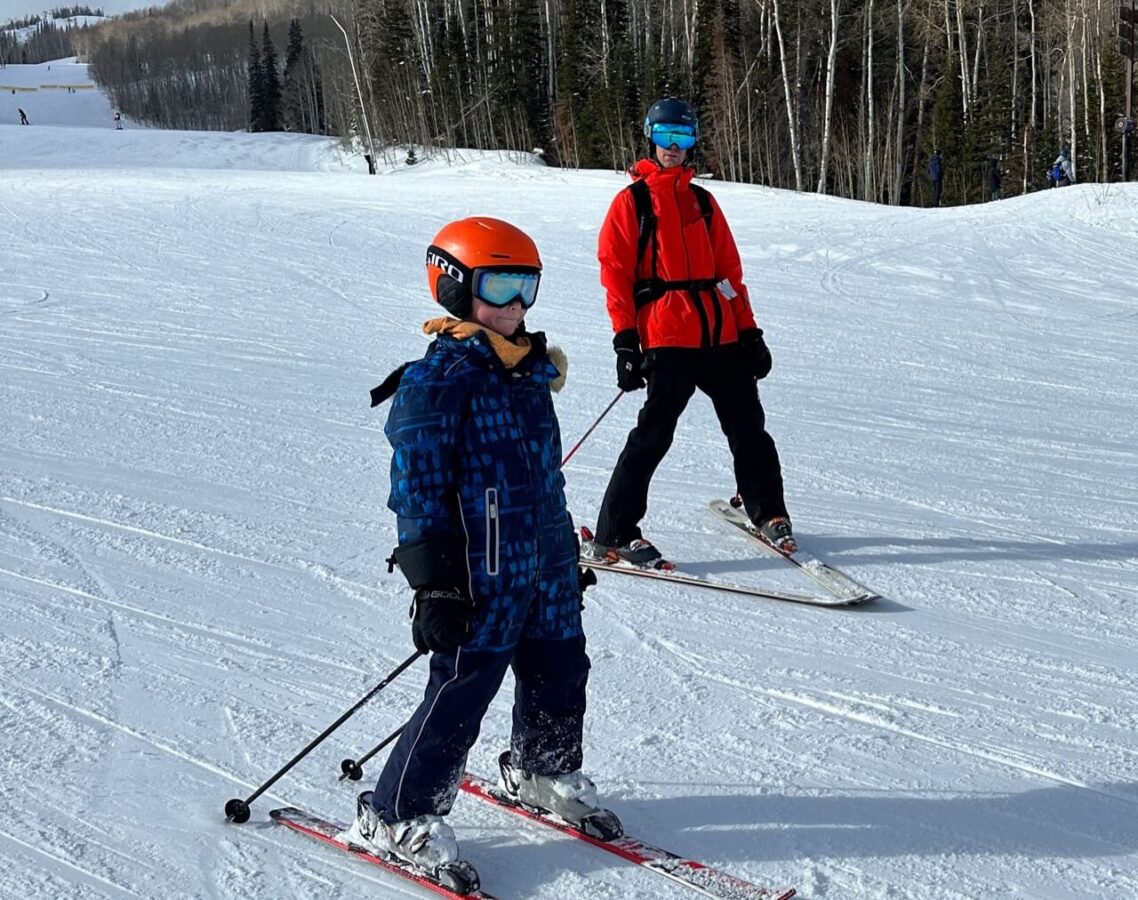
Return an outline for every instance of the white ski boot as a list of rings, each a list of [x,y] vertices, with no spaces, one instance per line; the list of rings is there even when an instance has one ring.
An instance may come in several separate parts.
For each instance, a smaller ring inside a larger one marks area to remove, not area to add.
[[[458,847],[453,830],[440,816],[428,814],[388,824],[382,821],[371,804],[372,791],[359,794],[356,819],[342,837],[347,844],[380,857],[405,862],[460,894],[470,893],[478,889],[479,881],[477,872],[469,862],[459,859]]]
[[[598,805],[595,785],[579,771],[552,776],[532,774],[511,765],[511,751],[506,751],[498,758],[501,774],[499,786],[509,800],[520,805],[540,812],[553,814],[583,833],[602,841],[610,841],[623,836],[623,828],[617,816],[611,811]]]

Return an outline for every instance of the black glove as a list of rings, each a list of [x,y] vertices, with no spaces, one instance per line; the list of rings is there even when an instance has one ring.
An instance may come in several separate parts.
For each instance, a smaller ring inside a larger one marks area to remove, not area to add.
[[[772,366],[772,357],[769,349],[763,339],[763,331],[758,328],[742,331],[739,335],[739,341],[744,353],[745,364],[750,374],[757,380],[763,379],[770,373]]]
[[[617,379],[619,388],[623,391],[630,392],[644,388],[646,383],[641,371],[644,359],[636,329],[629,328],[618,333],[614,337],[613,343],[616,354]]]
[[[578,566],[578,585],[580,600],[580,608],[584,610],[584,594],[587,589],[597,583],[597,578],[595,573],[591,568],[584,566]],[[574,535],[577,557],[580,558],[581,548],[580,538],[575,529]]]
[[[411,610],[413,643],[420,652],[450,652],[462,645],[471,635],[474,603],[457,588],[439,588],[426,587],[416,590]]]

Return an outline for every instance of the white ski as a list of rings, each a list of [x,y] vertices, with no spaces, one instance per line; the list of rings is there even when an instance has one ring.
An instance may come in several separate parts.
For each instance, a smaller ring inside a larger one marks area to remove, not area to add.
[[[686,573],[677,569],[652,569],[638,566],[625,562],[611,562],[581,557],[579,565],[601,572],[610,572],[755,597],[818,606],[842,606],[858,602],[867,598],[846,599],[827,596],[818,596],[768,589],[711,579]]]
[[[746,534],[768,554],[787,561],[828,591],[834,598],[846,604],[855,604],[878,598],[878,594],[847,575],[800,548],[793,553],[784,553],[765,540],[745,513],[723,500],[712,500],[709,504],[710,510],[719,518]]]

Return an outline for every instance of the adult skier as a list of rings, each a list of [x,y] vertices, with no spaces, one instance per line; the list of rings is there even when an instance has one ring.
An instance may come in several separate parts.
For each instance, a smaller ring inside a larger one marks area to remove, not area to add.
[[[927,168],[927,173],[929,178],[933,185],[933,191],[932,208],[939,208],[943,190],[944,164],[940,149],[935,149],[929,161]]]
[[[361,793],[347,842],[372,852],[401,858],[466,892],[477,885],[477,874],[460,859],[453,831],[444,820],[456,796],[468,753],[508,667],[513,669],[515,684],[511,748],[501,756],[502,787],[522,803],[550,811],[602,840],[618,837],[621,823],[597,804],[595,785],[580,772],[588,663],[580,609],[587,574],[578,571],[576,538],[564,495],[559,427],[551,395],[564,381],[564,353],[547,346],[543,333],[526,333],[523,320],[536,299],[542,266],[535,243],[519,228],[498,219],[474,216],[444,226],[427,251],[426,266],[431,295],[451,316],[428,320],[423,332],[437,336],[422,359],[408,364],[384,384],[396,392],[385,430],[393,449],[389,506],[397,515],[399,545],[393,555],[414,593],[411,628],[416,648],[431,652],[429,680],[424,698],[403,729],[373,791]]]
[[[1001,176],[998,158],[992,155],[988,160],[985,172],[985,179],[989,194],[990,201],[996,201],[1001,199]]]
[[[639,524],[646,513],[651,478],[671,445],[679,418],[697,388],[710,397],[733,456],[737,486],[747,513],[769,541],[788,551],[795,549],[776,446],[767,431],[756,383],[771,371],[772,359],[753,314],[736,244],[721,208],[708,192],[693,184],[692,157],[699,138],[698,119],[687,101],[667,97],[651,105],[643,124],[650,154],[630,170],[634,182],[615,197],[600,230],[598,256],[614,336],[618,385],[625,392],[647,387],[647,398],[614,469],[601,506],[594,537],[582,550],[594,558],[622,559],[645,567],[666,565],[659,550],[643,536]]]

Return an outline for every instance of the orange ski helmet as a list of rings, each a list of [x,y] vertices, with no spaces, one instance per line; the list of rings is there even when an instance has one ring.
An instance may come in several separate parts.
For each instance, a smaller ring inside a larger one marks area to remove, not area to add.
[[[483,272],[505,272],[523,274],[539,274],[543,268],[535,242],[522,230],[502,220],[481,216],[475,216],[453,222],[440,229],[427,250],[426,265],[428,282],[433,298],[455,317],[464,318],[470,315],[477,277]]]

